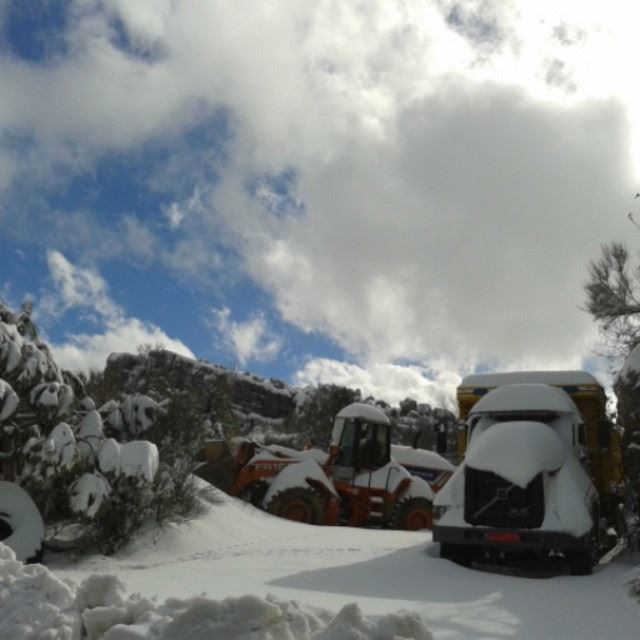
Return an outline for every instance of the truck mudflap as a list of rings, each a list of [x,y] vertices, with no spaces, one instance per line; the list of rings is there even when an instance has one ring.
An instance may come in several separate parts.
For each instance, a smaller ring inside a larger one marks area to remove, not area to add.
[[[501,548],[505,550],[548,550],[567,551],[580,550],[585,551],[590,549],[590,535],[586,534],[579,537],[563,532],[538,530],[520,530],[496,528],[470,527],[435,526],[433,530],[433,540],[441,543],[470,546]]]

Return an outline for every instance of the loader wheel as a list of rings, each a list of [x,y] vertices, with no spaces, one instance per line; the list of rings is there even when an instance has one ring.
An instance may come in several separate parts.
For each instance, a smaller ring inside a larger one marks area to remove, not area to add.
[[[283,490],[274,496],[267,506],[267,511],[272,514],[293,521],[309,524],[322,524],[324,520],[325,505],[321,496],[309,488],[298,487]]]
[[[410,498],[401,502],[397,505],[393,520],[393,528],[414,531],[425,529],[432,529],[433,525],[432,503],[428,500],[424,498]]]

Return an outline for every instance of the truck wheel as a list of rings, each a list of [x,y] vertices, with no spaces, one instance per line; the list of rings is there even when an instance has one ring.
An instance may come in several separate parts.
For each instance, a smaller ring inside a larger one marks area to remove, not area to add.
[[[267,511],[272,514],[286,519],[308,524],[322,524],[324,520],[325,506],[324,501],[321,496],[309,488],[301,487],[294,487],[282,491],[276,494],[267,506]]]
[[[409,498],[397,504],[393,520],[393,528],[414,531],[425,529],[432,529],[433,525],[432,503],[428,500],[424,498]]]
[[[25,562],[39,562],[42,557],[42,545],[44,537],[44,525],[39,510],[29,495],[21,487],[14,483],[4,481],[0,481],[0,540],[14,551],[18,560]]]
[[[580,576],[591,575],[593,572],[593,561],[591,551],[587,550],[583,551],[569,551],[565,553],[569,566],[571,575]]]
[[[466,545],[462,545],[447,543],[441,543],[440,550],[440,557],[451,561],[463,567],[470,567],[474,559],[477,557],[478,553],[476,548]]]

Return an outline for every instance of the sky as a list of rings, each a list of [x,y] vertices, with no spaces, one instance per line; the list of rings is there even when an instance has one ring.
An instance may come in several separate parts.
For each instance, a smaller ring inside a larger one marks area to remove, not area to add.
[[[407,396],[442,404],[466,373],[495,370],[581,368],[606,376],[608,366],[597,356],[598,328],[583,309],[588,261],[598,257],[601,244],[621,238],[635,252],[640,231],[629,222],[640,171],[640,86],[635,80],[639,48],[634,10],[625,2],[591,3],[505,0],[361,2],[130,0],[0,0],[0,297],[15,309],[27,298],[33,302],[37,321],[62,366],[79,369],[103,366],[108,353],[161,344],[180,353],[299,385],[327,382],[349,385],[393,402]]]

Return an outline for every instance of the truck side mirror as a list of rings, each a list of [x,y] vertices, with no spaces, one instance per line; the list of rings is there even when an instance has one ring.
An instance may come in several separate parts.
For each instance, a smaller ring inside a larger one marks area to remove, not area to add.
[[[611,427],[610,422],[606,420],[601,420],[598,425],[598,446],[602,448],[608,448],[609,446],[611,431]]]

